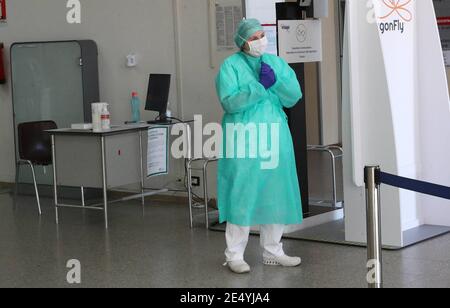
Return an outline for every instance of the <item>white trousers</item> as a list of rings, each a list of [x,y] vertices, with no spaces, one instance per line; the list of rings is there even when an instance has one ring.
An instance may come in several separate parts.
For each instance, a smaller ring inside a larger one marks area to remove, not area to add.
[[[225,252],[226,260],[227,262],[240,261],[244,260],[244,255],[249,239],[251,228],[249,227],[243,227],[228,223],[226,230],[226,236],[227,248]],[[284,225],[263,225],[259,227],[261,232],[260,241],[261,246],[264,250],[264,256],[269,257],[274,256],[278,257],[284,255],[283,247],[281,240],[284,233],[285,227]]]

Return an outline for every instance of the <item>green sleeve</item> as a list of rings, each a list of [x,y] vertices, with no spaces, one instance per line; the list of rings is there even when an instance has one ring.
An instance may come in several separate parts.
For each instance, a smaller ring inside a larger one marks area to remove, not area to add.
[[[303,95],[300,84],[294,71],[285,61],[281,59],[282,62],[281,67],[276,73],[277,80],[275,84],[268,90],[280,98],[280,101],[284,108],[292,108],[302,99]]]
[[[263,98],[268,96],[268,94],[264,87],[255,79],[241,80],[244,85],[239,85],[238,80],[237,73],[229,63],[224,63],[216,79],[216,87],[219,99],[225,111],[230,114],[243,112],[258,104]]]

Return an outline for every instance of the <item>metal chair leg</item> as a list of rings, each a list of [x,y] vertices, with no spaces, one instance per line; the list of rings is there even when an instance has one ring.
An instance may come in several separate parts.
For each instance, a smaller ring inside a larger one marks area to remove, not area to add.
[[[18,162],[17,161],[16,166],[15,182],[13,198],[13,203],[15,209],[16,207],[18,191],[20,168],[21,164]]]
[[[84,208],[86,204],[85,203],[85,199],[84,188],[82,185],[81,189],[81,193],[82,205]]]
[[[332,190],[333,198],[332,196],[333,207],[336,208],[337,208],[337,193],[336,174],[336,157],[333,151],[333,150],[330,149],[324,150],[329,153],[331,161],[332,171]]]
[[[337,179],[336,162],[338,158],[342,158],[343,156],[343,150],[341,147],[335,146],[308,146],[308,151],[322,152],[325,153],[329,155],[331,160],[332,176],[332,198],[331,203],[332,201],[332,206],[334,209],[338,209],[337,190]],[[336,155],[333,150],[337,150],[341,153],[340,155]]]
[[[32,173],[32,174],[34,185],[36,195],[37,203],[38,207],[39,215],[42,215],[41,207],[40,203],[40,199],[38,189],[36,178],[35,171],[34,167],[31,161],[27,161],[26,163],[30,166]]]

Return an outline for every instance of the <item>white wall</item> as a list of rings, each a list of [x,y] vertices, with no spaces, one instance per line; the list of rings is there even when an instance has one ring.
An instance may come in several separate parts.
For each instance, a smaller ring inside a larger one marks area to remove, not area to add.
[[[148,74],[154,72],[165,72],[173,74],[170,102],[174,114],[189,119],[196,114],[202,114],[205,122],[221,122],[223,112],[216,96],[214,80],[221,62],[234,51],[220,52],[214,53],[210,64],[209,13],[207,0],[132,0],[128,1],[112,0],[82,0],[82,23],[78,25],[69,25],[66,21],[66,0],[43,0],[37,1],[15,0],[8,2],[8,24],[0,26],[0,41],[4,41],[7,49],[13,42],[28,41],[79,39],[92,39],[97,42],[99,50],[100,90],[102,100],[111,103],[113,121],[117,124],[130,118],[129,97],[132,90],[138,90],[141,100],[145,99]],[[0,182],[12,182],[14,178],[14,156],[10,83],[0,87],[0,140],[3,144],[0,148]],[[172,162],[172,176],[162,178],[150,184],[157,186],[183,176],[182,162]],[[136,69],[128,69],[125,65],[125,56],[131,52],[137,53],[140,63]],[[209,179],[213,197],[216,186],[215,167],[213,164]],[[330,110],[334,110],[338,107],[333,100],[325,99],[333,105]],[[335,97],[333,86],[330,94],[324,93],[325,97]],[[154,117],[153,113],[143,112],[144,116],[150,119]],[[336,110],[334,124],[337,128],[338,114]],[[177,109],[184,110],[182,115]],[[331,77],[335,74],[333,67]],[[179,31],[176,37],[176,26]],[[336,127],[329,131],[337,131]],[[329,74],[323,77],[329,79]],[[333,116],[329,112],[327,117]],[[329,31],[334,33],[334,28]]]
[[[234,51],[214,53],[213,67],[210,66],[208,19],[208,0],[138,0],[124,1],[116,0],[82,1],[82,23],[78,25],[69,25],[66,21],[66,1],[56,0],[44,0],[38,1],[16,0],[8,4],[8,24],[0,27],[0,40],[5,42],[7,50],[13,42],[76,39],[92,39],[97,42],[99,50],[100,90],[101,100],[111,103],[113,122],[120,123],[130,118],[129,96],[132,90],[138,90],[141,100],[145,100],[148,77],[148,73],[173,73],[170,101],[170,107],[176,116],[192,119],[195,114],[203,115],[205,123],[213,121],[220,123],[223,113],[216,96],[214,80],[221,62]],[[0,139],[2,143],[0,150],[0,181],[12,182],[14,178],[14,148],[10,83],[0,87]],[[163,185],[183,176],[182,162],[172,160],[171,165],[172,171],[171,176],[152,180],[151,186]],[[139,65],[134,70],[125,67],[125,56],[132,51],[138,55]],[[216,180],[214,164],[210,175],[212,196],[215,196]],[[151,120],[156,114],[144,112],[143,116]],[[180,105],[185,113],[178,112]],[[5,58],[9,62],[8,51]],[[183,95],[178,96],[177,91]]]
[[[56,0],[41,0],[37,1],[21,0],[8,1],[8,24],[0,26],[0,41],[5,42],[7,50],[13,42],[28,41],[41,41],[75,39],[92,39],[97,42],[99,49],[100,89],[101,99],[110,103],[114,124],[130,119],[130,110],[129,103],[131,91],[138,90],[141,99],[145,101],[148,73],[155,72],[176,74],[172,0],[138,0],[126,1],[116,0],[82,1],[82,23],[78,25],[69,25],[66,21],[66,1]],[[0,87],[0,138],[2,146],[0,146],[0,181],[12,182],[14,178],[14,154],[10,83]],[[125,65],[125,56],[130,52],[135,52],[139,55],[140,65],[135,69],[128,69]],[[175,102],[171,107],[176,112],[176,81],[174,78],[170,98],[171,102]],[[154,114],[143,113],[144,117],[153,118]],[[7,51],[7,63],[10,58]]]
[[[223,60],[236,51],[218,52],[214,52],[212,58],[214,62],[210,62],[209,20],[208,1],[200,0],[178,0],[180,15],[179,23],[182,35],[180,37],[181,67],[181,77],[183,84],[183,93],[182,97],[184,113],[184,117],[188,119],[196,115],[203,115],[204,125],[210,122],[221,123],[223,115],[222,108],[217,98],[215,83],[215,78]],[[211,190],[211,196],[216,196],[216,164],[212,164],[209,176],[209,186]]]

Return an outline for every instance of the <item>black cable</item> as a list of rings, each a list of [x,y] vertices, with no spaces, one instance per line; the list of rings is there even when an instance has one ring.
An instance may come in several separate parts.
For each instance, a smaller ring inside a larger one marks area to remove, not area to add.
[[[155,119],[154,121],[156,122],[161,121],[164,119],[165,120],[174,120],[178,122],[176,123],[183,123],[185,122],[180,119],[175,117],[168,117],[162,118],[162,115],[158,115]]]

